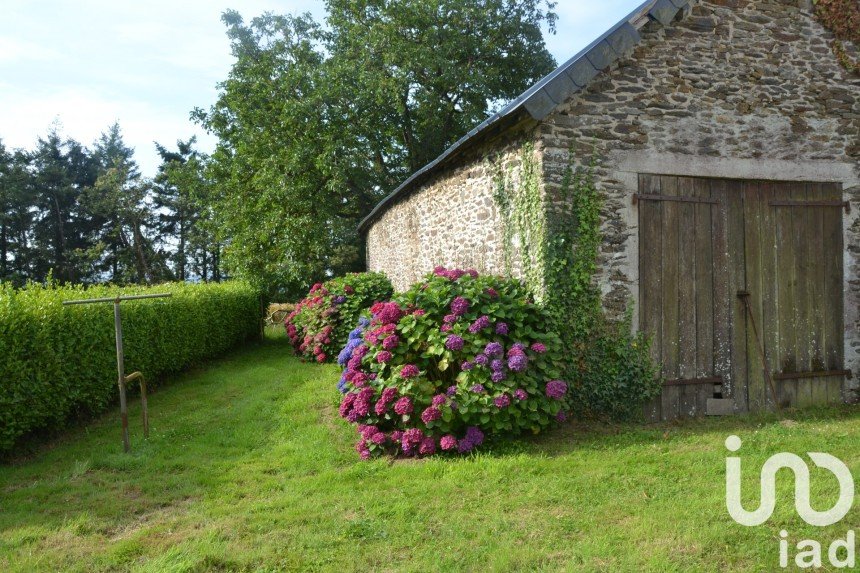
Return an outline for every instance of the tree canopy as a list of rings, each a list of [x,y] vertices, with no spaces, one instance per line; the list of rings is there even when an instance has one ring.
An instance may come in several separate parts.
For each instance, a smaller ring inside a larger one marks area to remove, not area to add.
[[[326,22],[317,23],[308,15],[288,16],[265,14],[246,23],[236,11],[222,15],[236,60],[214,106],[195,110],[193,117],[220,140],[208,167],[227,259],[234,270],[266,286],[278,285],[295,291],[324,276],[361,268],[364,251],[355,228],[376,202],[408,175],[433,159],[506,100],[514,97],[554,68],[554,60],[545,47],[541,26],[554,30],[554,4],[537,0],[328,0]]]
[[[91,149],[70,138],[64,138],[56,126],[40,139],[33,150],[8,150],[0,143],[0,280],[20,284],[29,281],[43,282],[50,278],[65,283],[113,282],[118,284],[145,283],[175,279],[220,279],[219,245],[214,239],[212,216],[208,194],[211,187],[205,179],[203,169],[205,157],[194,150],[194,140],[179,143],[175,153],[156,143],[163,161],[154,180],[141,176],[131,148],[125,144],[119,125],[114,123],[98,138]]]

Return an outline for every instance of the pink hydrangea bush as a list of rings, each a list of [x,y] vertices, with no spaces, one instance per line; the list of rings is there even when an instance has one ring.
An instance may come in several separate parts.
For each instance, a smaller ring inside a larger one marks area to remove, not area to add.
[[[298,303],[295,308],[285,319],[285,326],[288,337],[298,356],[321,363],[333,361],[362,313],[366,313],[368,308],[377,301],[386,300],[391,297],[393,290],[390,281],[382,273],[353,273],[324,283],[318,283],[312,286],[307,297]]]
[[[518,281],[479,275],[474,271],[451,270],[439,267],[423,281],[391,301],[378,303],[371,308],[371,317],[354,330],[340,356],[344,369],[339,388],[344,393],[339,414],[358,428],[359,438],[356,448],[363,460],[376,454],[423,456],[441,452],[466,453],[481,445],[488,437],[540,432],[565,417],[570,405],[568,383],[560,379],[559,336],[546,330],[548,321],[544,311],[530,301],[526,288]]]

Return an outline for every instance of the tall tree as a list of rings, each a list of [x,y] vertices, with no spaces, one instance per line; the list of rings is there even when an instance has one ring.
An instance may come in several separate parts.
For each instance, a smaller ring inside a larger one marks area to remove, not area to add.
[[[31,155],[22,150],[9,151],[0,142],[0,211],[0,276],[0,280],[20,284],[31,278],[35,278],[33,271],[33,262],[35,250],[31,245],[36,199],[32,173],[30,167]]]
[[[13,197],[13,187],[10,181],[13,167],[12,156],[6,149],[0,139],[0,280],[6,279],[9,275],[9,262],[10,252],[12,215],[15,204]]]
[[[78,255],[88,249],[89,219],[82,211],[79,199],[86,188],[94,184],[97,174],[97,164],[84,146],[72,139],[62,140],[56,128],[52,128],[46,139],[39,138],[31,163],[35,214],[33,226],[33,238],[36,251],[33,263],[33,279],[43,281],[50,271],[55,279],[65,282],[73,282],[85,279],[76,264]]]
[[[553,4],[537,0],[328,0],[326,27],[319,26],[309,15],[293,17],[267,14],[246,24],[235,11],[223,14],[236,61],[215,105],[208,111],[197,109],[192,116],[220,139],[209,168],[215,185],[221,229],[230,240],[225,249],[229,261],[238,272],[267,285],[280,284],[296,290],[325,275],[360,268],[362,249],[355,234],[355,225],[387,191],[408,174],[432,159],[492,111],[493,103],[513,97],[553,68],[553,60],[544,46],[540,25],[554,26]]]
[[[204,280],[208,280],[211,274],[210,253],[212,246],[204,236],[202,226],[205,221],[206,212],[207,186],[203,171],[205,159],[194,147],[197,139],[193,137],[187,141],[177,141],[176,151],[170,150],[159,144],[155,144],[162,161],[154,181],[153,202],[157,215],[159,233],[164,237],[172,237],[176,240],[175,250],[170,258],[177,278],[183,281],[189,278],[192,272],[188,261],[200,259],[203,264],[198,264],[198,276]]]
[[[154,215],[148,204],[151,191],[151,182],[141,177],[137,164],[133,158],[134,150],[124,143],[119,125],[115,123],[97,139],[93,155],[99,166],[99,176],[83,198],[83,203],[96,227],[94,231],[96,245],[90,252],[94,254],[97,269],[103,274],[107,272],[111,281],[121,283],[148,283],[165,277],[167,269],[163,263],[164,255],[156,249],[155,240],[151,235],[155,227]]]

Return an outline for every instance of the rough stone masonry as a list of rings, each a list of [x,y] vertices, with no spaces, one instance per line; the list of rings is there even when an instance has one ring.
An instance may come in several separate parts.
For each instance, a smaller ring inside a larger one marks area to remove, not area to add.
[[[805,1],[713,0],[686,5],[667,27],[652,19],[638,22],[639,43],[540,121],[526,118],[504,132],[478,142],[387,207],[367,228],[368,267],[389,274],[397,289],[404,289],[437,264],[473,267],[483,272],[504,272],[503,222],[494,200],[494,174],[500,164],[516,176],[525,149],[534,149],[546,193],[551,200],[568,165],[595,162],[598,187],[605,193],[598,281],[604,294],[606,310],[615,317],[638,298],[638,234],[636,212],[630,197],[637,191],[637,173],[649,173],[724,178],[839,182],[853,209],[844,216],[845,366],[853,370],[856,388],[860,370],[860,79],[841,67],[830,51],[831,34],[814,19]]]

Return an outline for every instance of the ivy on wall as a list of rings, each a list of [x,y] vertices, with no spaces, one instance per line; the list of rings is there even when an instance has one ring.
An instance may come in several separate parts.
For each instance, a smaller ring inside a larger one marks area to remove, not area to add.
[[[508,166],[507,170],[498,165],[494,176],[495,184],[494,200],[502,215],[505,273],[510,276],[518,263],[522,278],[538,302],[542,302],[544,297],[544,274],[546,270],[546,253],[545,244],[547,240],[546,215],[543,204],[540,167],[536,159],[533,145],[528,143],[523,146],[519,172],[515,174],[513,166]]]
[[[815,15],[822,24],[834,34],[835,38],[831,45],[834,54],[842,66],[848,70],[860,75],[860,59],[854,59],[848,54],[844,42],[851,42],[855,47],[860,48],[860,0],[815,0]]]
[[[602,196],[596,184],[592,168],[574,168],[571,155],[560,188],[551,198],[544,193],[541,168],[532,145],[523,146],[518,178],[512,168],[497,167],[495,200],[502,216],[506,272],[510,273],[516,263],[520,265],[524,279],[538,302],[546,307],[564,344],[565,372],[582,414],[618,418],[629,418],[637,415],[643,402],[659,394],[661,385],[656,368],[649,356],[649,343],[644,334],[631,332],[632,306],[623,321],[611,321],[605,315],[602,307],[600,291],[594,280],[602,237],[600,226]]]

